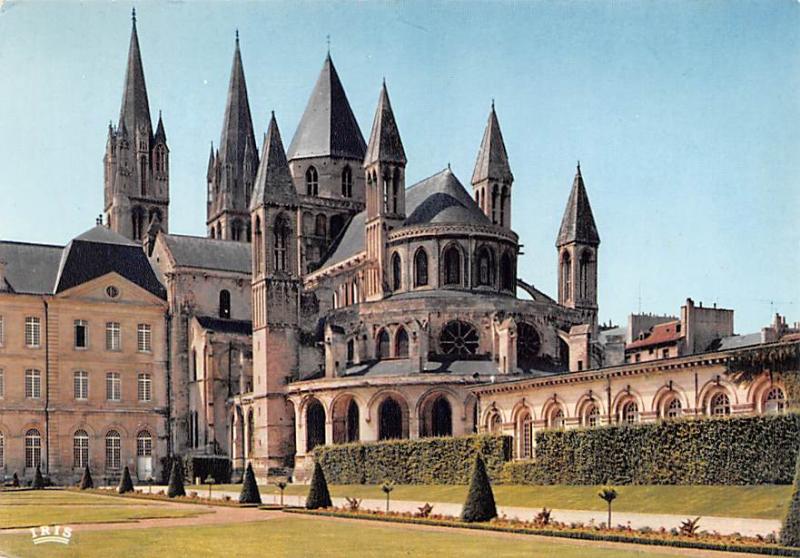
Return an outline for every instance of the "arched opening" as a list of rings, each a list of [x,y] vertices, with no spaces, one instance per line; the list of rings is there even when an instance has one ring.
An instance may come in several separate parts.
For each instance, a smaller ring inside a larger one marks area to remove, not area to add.
[[[443,258],[444,266],[444,274],[443,281],[445,285],[461,285],[461,252],[456,246],[452,245],[445,250]]]
[[[718,392],[711,397],[709,407],[709,414],[713,416],[725,416],[730,415],[731,411],[730,399],[726,393],[722,392]]]
[[[318,173],[314,166],[310,166],[307,170],[305,174],[306,186],[306,194],[310,196],[318,196]]]
[[[531,368],[536,362],[538,358],[541,345],[541,339],[535,327],[525,322],[521,322],[517,324],[517,335],[516,344],[518,365],[524,369]]]
[[[349,165],[345,165],[342,171],[341,195],[346,198],[352,198],[353,180],[352,170]]]
[[[146,214],[145,209],[139,206],[133,208],[131,215],[132,223],[132,234],[134,240],[143,240],[146,224]]]
[[[392,287],[394,291],[399,291],[402,286],[402,264],[400,255],[395,251],[392,256]]]
[[[350,396],[338,397],[332,408],[333,418],[333,443],[343,443],[356,442],[360,439],[359,424],[360,414],[358,405],[354,398]]]
[[[315,235],[324,238],[327,236],[327,220],[325,214],[317,214],[315,221]]]
[[[290,227],[288,221],[285,216],[279,215],[276,219],[274,224],[273,239],[273,269],[276,271],[287,271],[287,259],[288,239],[290,231]]]
[[[595,403],[591,403],[585,406],[583,414],[583,419],[582,424],[586,427],[595,427],[599,425],[600,417],[600,412],[598,407]]]
[[[400,191],[400,170],[396,168],[394,171],[392,178],[392,213],[398,214],[400,210],[400,205],[399,201],[401,192]]]
[[[231,319],[231,298],[229,290],[222,289],[219,294],[219,299],[218,314],[220,318]]]
[[[254,220],[255,225],[254,228],[254,236],[255,248],[253,257],[255,273],[258,273],[261,268],[261,262],[263,247],[263,237],[262,233],[261,220],[259,216],[256,216]]]
[[[506,252],[501,256],[500,263],[500,267],[501,289],[508,291],[513,291],[515,286],[513,264],[511,256]]]
[[[112,430],[107,433],[105,438],[106,446],[106,469],[110,471],[118,471],[121,466],[121,438],[119,432]]]
[[[348,442],[357,442],[359,439],[359,419],[360,419],[358,406],[354,400],[351,400],[348,406],[347,410],[346,431],[347,435],[346,440]]]
[[[619,416],[619,419],[622,424],[634,424],[639,422],[639,409],[637,404],[634,400],[630,400],[622,404]]]
[[[522,459],[530,459],[533,455],[533,422],[532,417],[529,411],[525,410],[520,413],[517,423],[518,457]]]
[[[571,300],[571,258],[568,252],[564,250],[561,260],[561,289],[562,301],[566,301]]]
[[[406,331],[403,327],[400,327],[395,334],[395,358],[408,358],[409,354],[409,339],[408,335]]]
[[[431,410],[431,435],[436,437],[452,435],[452,410],[449,402],[443,395],[434,401]]]
[[[579,265],[579,283],[580,297],[584,299],[589,296],[590,286],[590,269],[592,256],[589,250],[584,250],[581,254]]]
[[[240,241],[242,238],[242,233],[243,229],[242,224],[239,220],[235,220],[231,222],[231,239],[235,241]]]
[[[330,220],[330,238],[334,239],[338,237],[344,225],[344,218],[340,215],[333,215]]]
[[[478,250],[477,259],[477,282],[479,286],[492,286],[494,283],[494,259],[492,251],[487,247],[484,246]]]
[[[502,418],[498,412],[494,411],[490,416],[488,422],[487,427],[490,433],[495,434],[500,434],[502,430]]]
[[[379,406],[378,412],[379,418],[379,440],[399,439],[403,438],[403,413],[400,404],[391,397],[387,397]]]
[[[86,467],[89,462],[89,436],[85,430],[78,430],[74,433],[73,440],[73,467],[81,469]]]
[[[386,329],[382,329],[379,333],[377,337],[376,344],[376,356],[379,360],[386,359],[390,357],[390,340],[389,335]]]
[[[29,469],[33,469],[41,465],[41,437],[40,432],[36,429],[29,429],[25,435],[25,467]]]
[[[318,400],[314,399],[308,403],[306,414],[307,444],[306,450],[309,454],[316,446],[325,444],[325,411],[323,406]]]
[[[785,412],[786,408],[786,397],[784,391],[779,387],[775,386],[768,390],[764,398],[763,411],[766,414],[781,414]]]
[[[428,259],[427,254],[424,248],[420,248],[415,252],[414,263],[415,283],[415,287],[424,286],[428,285]]]
[[[497,224],[497,207],[499,194],[498,189],[498,185],[494,184],[492,188],[491,199],[491,218],[493,224]]]
[[[500,201],[500,226],[507,226],[507,218],[509,215],[510,210],[509,203],[509,190],[507,186],[503,186]]]
[[[442,330],[439,341],[440,347],[443,354],[455,357],[467,357],[477,354],[479,347],[479,334],[473,325],[467,322],[457,320],[453,320],[445,325]]]
[[[153,448],[152,437],[149,431],[143,430],[137,433],[137,476],[139,480],[146,480],[153,477]]]
[[[563,409],[559,406],[555,406],[551,411],[548,420],[548,426],[552,429],[563,429],[565,425],[565,417]]]

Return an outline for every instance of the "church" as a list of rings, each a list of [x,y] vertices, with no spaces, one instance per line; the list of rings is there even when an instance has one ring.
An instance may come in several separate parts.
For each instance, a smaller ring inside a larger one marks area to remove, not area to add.
[[[36,465],[44,465],[52,477],[71,483],[86,464],[111,478],[126,464],[142,481],[157,474],[159,459],[174,454],[229,458],[237,475],[251,461],[259,477],[305,478],[316,445],[494,432],[514,436],[515,457],[533,458],[537,428],[584,427],[701,415],[784,411],[784,388],[767,376],[755,387],[734,386],[722,376],[721,367],[730,351],[748,346],[797,342],[800,329],[779,318],[757,336],[734,336],[732,310],[696,307],[690,299],[678,317],[631,316],[626,328],[599,325],[597,287],[600,237],[580,166],[576,169],[552,255],[558,271],[558,293],[552,298],[517,275],[520,241],[511,224],[514,177],[495,104],[490,107],[471,176],[466,186],[447,165],[415,184],[406,184],[407,156],[385,82],[378,89],[372,128],[364,139],[330,54],[325,59],[299,124],[286,148],[274,113],[258,146],[237,33],[220,141],[210,150],[206,175],[205,237],[170,233],[169,147],[163,115],[153,125],[134,13],[120,117],[109,129],[104,161],[104,214],[101,223],[63,247],[0,242],[0,472],[31,476]]]

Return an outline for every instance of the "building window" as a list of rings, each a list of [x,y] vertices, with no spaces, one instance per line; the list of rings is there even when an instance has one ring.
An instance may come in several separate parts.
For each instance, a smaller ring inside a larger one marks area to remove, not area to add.
[[[414,260],[415,274],[415,287],[424,286],[428,285],[428,259],[426,251],[422,248],[420,248],[416,251]]]
[[[88,347],[88,323],[84,320],[74,320],[74,347],[77,349],[84,349]]]
[[[378,359],[384,359],[389,358],[390,354],[390,341],[388,332],[383,328],[379,333],[377,338],[376,351]]]
[[[721,392],[714,395],[711,399],[709,410],[712,416],[723,416],[730,415],[731,411],[730,402],[729,397],[724,393]]]
[[[148,457],[152,456],[152,437],[149,431],[143,430],[145,431],[140,431],[137,435],[137,457]]]
[[[526,322],[519,322],[517,325],[517,336],[516,340],[517,360],[519,365],[526,368],[531,368],[536,362],[538,358],[541,345],[541,339],[535,327]]]
[[[580,298],[585,299],[589,297],[590,277],[591,254],[588,250],[583,252],[582,252],[579,264],[579,280]]]
[[[3,316],[0,316],[0,346],[1,348],[4,344],[4,331],[5,333],[4,324],[4,320]]]
[[[406,331],[402,326],[397,331],[395,335],[395,357],[400,358],[408,358],[409,354],[409,339],[408,335]]]
[[[562,301],[567,301],[571,300],[571,259],[569,254],[566,250],[562,255],[561,266],[561,295]]]
[[[25,439],[25,466],[29,469],[33,469],[41,465],[41,437],[40,432],[36,429],[31,429],[26,432]]]
[[[244,228],[242,224],[239,220],[234,220],[231,224],[231,239],[234,241],[241,241],[242,237],[242,233]]]
[[[669,356],[669,349],[667,348],[663,349],[662,350],[662,358],[668,358]]]
[[[138,324],[137,329],[137,343],[138,351],[149,353],[152,349],[152,339],[151,326],[148,324]]]
[[[25,322],[25,342],[27,347],[32,348],[39,348],[41,339],[40,318],[36,317],[26,317]]]
[[[444,285],[461,285],[461,254],[459,250],[456,246],[451,246],[445,250],[443,259],[444,263]]]
[[[307,170],[305,174],[306,184],[306,191],[307,195],[312,196],[318,196],[318,173],[314,166],[310,166]]]
[[[630,401],[625,403],[622,409],[621,415],[621,419],[622,423],[627,424],[633,424],[639,422],[639,416],[638,405],[634,401]]]
[[[322,238],[327,238],[327,220],[325,214],[318,214],[315,219],[315,235]]]
[[[116,322],[106,322],[106,350],[111,351],[121,351],[121,332],[120,323]]]
[[[514,283],[514,277],[513,262],[511,257],[508,253],[504,253],[501,257],[500,262],[500,273],[501,289],[509,291],[513,291],[515,286]]]
[[[119,372],[110,372],[106,374],[106,381],[107,401],[121,401],[121,377]]]
[[[441,349],[444,354],[456,357],[470,356],[477,354],[479,347],[479,335],[475,327],[466,322],[456,320],[446,323],[442,330],[439,341]]]
[[[3,369],[0,369],[0,399],[4,397],[5,393],[4,386],[5,388],[4,379],[4,373]]]
[[[520,435],[519,439],[520,447],[520,458],[525,459],[530,459],[533,455],[533,422],[530,413],[525,412],[520,420]]]
[[[599,409],[596,405],[592,404],[587,407],[584,416],[584,426],[589,427],[595,427],[599,425],[600,413]]]
[[[73,384],[74,392],[74,398],[77,400],[88,400],[88,373],[85,371],[76,371],[74,374]]]
[[[192,381],[197,381],[197,368],[198,370],[197,361],[197,353],[195,349],[192,349],[190,367],[191,365],[191,377]]]
[[[478,274],[478,285],[483,286],[491,286],[493,283],[493,259],[491,251],[487,248],[482,248],[478,253],[477,259],[478,261]]]
[[[664,417],[667,419],[673,419],[680,418],[682,411],[682,406],[680,401],[677,397],[673,397],[668,403],[665,408],[664,413]]]
[[[491,215],[492,223],[497,225],[497,201],[499,196],[498,187],[495,183],[492,188],[491,199]]]
[[[120,435],[116,430],[111,430],[106,435],[105,441],[106,443],[106,469],[109,470],[115,471],[120,469],[121,461],[121,440]]]
[[[636,353],[635,356],[635,362],[637,362],[637,363],[641,361],[641,353]]]
[[[282,215],[277,218],[274,226],[273,237],[274,252],[273,257],[273,267],[275,271],[287,271],[287,252],[288,238],[290,230],[287,220]]]
[[[396,291],[400,290],[402,286],[402,264],[400,255],[396,251],[392,256],[392,270],[393,286],[393,290]]]
[[[343,197],[348,198],[352,198],[353,181],[353,177],[351,168],[349,165],[345,165],[342,172],[342,178],[341,193]]]
[[[261,271],[261,262],[263,246],[262,239],[263,239],[261,225],[261,221],[259,216],[255,216],[254,235],[254,241],[255,247],[253,253],[253,261],[254,273],[257,274]]]
[[[3,432],[0,432],[0,471],[5,467],[5,437]]]
[[[78,430],[74,433],[73,440],[73,468],[84,468],[88,465],[89,459],[89,436],[85,430]]]
[[[502,430],[502,419],[499,413],[495,411],[490,417],[488,427],[489,431],[493,434],[500,434]]]
[[[152,395],[152,381],[151,374],[147,373],[138,373],[138,386],[137,393],[139,402],[147,402],[151,401]]]
[[[41,396],[41,371],[34,369],[29,369],[25,371],[25,397],[29,399],[39,399]]]
[[[224,289],[220,291],[219,296],[218,314],[220,318],[229,319],[231,318],[231,296],[228,290]]]
[[[563,410],[561,408],[557,408],[551,415],[550,420],[550,428],[557,429],[563,429],[565,425],[565,418]]]
[[[353,339],[349,339],[347,343],[347,352],[346,356],[348,365],[354,361],[355,347],[355,343]]]
[[[785,395],[782,389],[778,387],[773,387],[767,392],[763,406],[765,414],[780,414],[786,411],[786,400]],[[2,395],[1,390],[0,395]]]

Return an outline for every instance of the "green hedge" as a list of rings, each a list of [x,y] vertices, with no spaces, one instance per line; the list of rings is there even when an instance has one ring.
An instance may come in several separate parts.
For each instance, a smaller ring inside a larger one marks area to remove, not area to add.
[[[506,463],[502,478],[504,482],[512,484],[561,484],[576,485],[617,484],[712,484],[735,485],[774,483],[787,484],[792,482],[800,438],[800,414],[732,418],[669,421],[650,424],[555,431],[542,431],[536,433],[536,461]]]
[[[510,458],[511,438],[506,436],[478,435],[452,438],[429,438],[414,440],[398,440],[367,443],[356,443],[315,448],[315,457],[322,466],[327,480],[332,484],[378,484],[388,481],[398,484],[468,484],[475,453],[481,452],[489,475],[492,479],[499,479],[505,462]]]

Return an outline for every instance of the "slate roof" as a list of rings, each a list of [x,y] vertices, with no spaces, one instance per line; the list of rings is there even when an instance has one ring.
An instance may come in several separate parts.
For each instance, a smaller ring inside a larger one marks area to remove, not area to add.
[[[333,244],[331,254],[326,260],[322,267],[328,267],[344,261],[365,250],[365,233],[366,211],[363,211],[353,216]]]
[[[127,66],[119,124],[119,129],[125,129],[133,135],[140,126],[144,126],[148,132],[152,134],[149,106],[136,26],[135,10],[132,19],[132,27]]]
[[[277,123],[273,111],[268,129],[263,142],[261,160],[256,177],[250,208],[252,210],[265,203],[290,204],[296,204],[297,196],[286,157]]]
[[[505,380],[519,379],[519,375],[524,374],[525,378],[549,376],[560,373],[537,370],[517,368],[515,375],[509,376],[498,374],[496,363],[490,360],[454,360],[442,362],[427,361],[425,371],[414,375],[422,377],[428,374],[448,374],[454,376],[466,376],[470,377],[476,374],[486,381],[493,375],[498,383]],[[410,365],[409,361],[404,359],[393,359],[389,360],[372,361],[365,363],[349,366],[344,372],[343,377],[372,376],[408,376]]]
[[[63,247],[59,246],[8,241],[0,241],[0,261],[6,262],[6,281],[13,292],[31,294],[52,294],[58,272]]]
[[[385,82],[382,86],[369,140],[364,160],[364,166],[380,161],[390,163],[405,164],[407,160],[389,98]]]
[[[728,336],[714,341],[705,349],[709,351],[736,349],[749,346],[760,344],[763,342],[761,332],[747,334]]]
[[[579,166],[578,166],[559,232],[556,242],[557,247],[573,242],[577,242],[592,245],[598,245],[600,241],[586,190]]]
[[[493,103],[479,150],[472,178],[473,184],[486,180],[495,180],[509,182],[513,181],[513,175],[511,171],[506,149]]]
[[[218,332],[248,335],[252,334],[252,322],[248,320],[238,320],[226,319],[208,316],[196,316],[198,323],[205,329]]]
[[[241,57],[238,35],[237,31],[234,56],[232,65],[219,149],[220,164],[232,164],[234,174],[241,179],[242,167],[245,157],[245,150],[255,148],[255,140],[244,72]]]
[[[162,237],[178,266],[219,270],[251,274],[251,245],[247,243],[173,234],[164,234]]]
[[[331,156],[363,160],[366,148],[364,139],[331,58],[328,54],[297,129],[288,150],[288,159],[294,159],[312,157]]]

